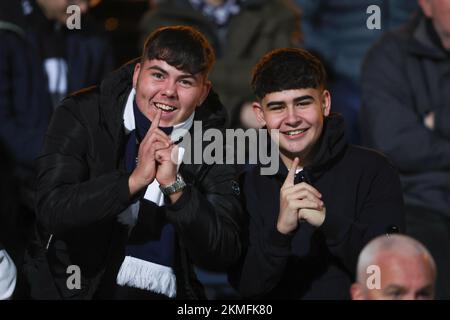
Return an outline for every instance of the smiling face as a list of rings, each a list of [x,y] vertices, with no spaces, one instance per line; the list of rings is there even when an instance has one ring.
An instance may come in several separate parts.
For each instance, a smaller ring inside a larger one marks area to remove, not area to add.
[[[323,129],[324,117],[328,116],[330,112],[330,95],[327,90],[311,88],[301,89],[285,90],[266,94],[263,98],[260,103],[254,103],[253,107],[257,117],[263,126],[265,124],[271,135],[274,134],[274,129],[279,130],[279,142],[280,154],[283,161],[289,168],[295,157],[299,157],[301,166],[304,166],[309,157],[314,146],[320,138]]]
[[[140,111],[150,120],[153,120],[158,109],[162,110],[160,125],[164,127],[172,126],[185,121],[206,98],[210,88],[210,83],[203,74],[199,73],[194,75],[178,69],[170,65],[163,60],[151,59],[141,63],[136,64],[133,77],[133,85],[136,91],[136,102]]]

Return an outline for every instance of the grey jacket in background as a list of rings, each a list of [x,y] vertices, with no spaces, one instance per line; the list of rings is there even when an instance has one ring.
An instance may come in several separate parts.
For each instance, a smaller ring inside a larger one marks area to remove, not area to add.
[[[381,150],[388,155],[400,170],[406,206],[410,205],[429,208],[450,216],[450,54],[444,50],[430,22],[423,17],[419,17],[405,28],[387,34],[370,50],[363,67],[362,79],[363,91],[363,105],[361,113],[361,127],[364,140],[367,145]],[[435,112],[435,130],[425,128],[424,119],[429,112]]]

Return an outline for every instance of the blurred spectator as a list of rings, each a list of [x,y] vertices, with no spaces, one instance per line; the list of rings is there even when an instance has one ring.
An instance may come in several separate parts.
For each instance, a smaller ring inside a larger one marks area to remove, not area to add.
[[[219,94],[221,100],[230,113],[229,125],[236,126],[252,127],[258,124],[251,109],[251,104],[245,102],[254,101],[250,86],[251,68],[262,55],[274,48],[294,46],[298,45],[300,32],[299,19],[299,14],[294,4],[286,0],[184,0],[166,0],[158,2],[156,8],[150,10],[141,21],[142,39],[158,27],[173,25],[190,25],[195,27],[203,33],[213,45],[216,52],[217,60],[210,77],[215,89]],[[243,110],[245,123],[241,123],[240,111],[244,105],[248,108]]]
[[[5,167],[9,173],[14,174],[14,185],[20,186],[20,199],[14,199],[20,206],[19,210],[3,212],[17,221],[16,229],[7,229],[12,234],[19,234],[18,241],[14,241],[12,251],[8,250],[18,266],[21,264],[22,254],[34,217],[33,183],[34,177],[33,161],[40,151],[51,114],[62,98],[71,92],[99,82],[104,75],[112,69],[112,56],[107,39],[98,33],[88,16],[82,14],[80,29],[69,30],[66,26],[66,10],[69,5],[78,5],[81,13],[85,13],[88,6],[88,0],[38,0],[34,1],[24,0],[0,1],[0,141],[6,145],[6,152],[10,153],[13,159],[10,166]],[[14,188],[11,184],[8,188]],[[13,197],[7,199],[13,201]]]
[[[72,4],[78,4],[82,12],[87,10],[87,1],[49,0],[25,1],[14,0],[0,2],[0,86],[0,138],[12,154],[17,165],[16,175],[22,184],[22,205],[32,212],[33,204],[32,195],[33,161],[41,149],[43,138],[51,113],[62,98],[69,93],[100,81],[104,74],[112,69],[112,59],[107,40],[97,34],[88,18],[81,16],[81,29],[70,30],[65,26],[66,8]]]
[[[433,300],[436,276],[436,267],[433,258],[426,248],[419,242],[409,237],[402,235],[392,235],[388,236],[379,236],[364,247],[358,259],[357,276],[357,282],[352,285],[351,290],[352,300]]]
[[[420,241],[428,248],[435,259],[438,270],[444,270],[437,277],[436,299],[450,299],[450,252],[450,65],[450,2],[445,0],[419,0],[423,13],[402,29],[386,34],[369,52],[362,71],[363,103],[361,114],[361,126],[364,140],[367,145],[381,150],[389,155],[400,171],[403,187],[406,209],[407,232]]]
[[[417,8],[416,1],[371,0],[342,0],[338,1],[328,0],[295,0],[302,10],[302,29],[305,48],[319,56],[325,63],[330,77],[329,86],[333,99],[333,110],[342,114],[346,121],[346,131],[351,143],[360,143],[360,136],[357,118],[360,107],[360,70],[363,57],[372,43],[383,33],[405,22]],[[370,5],[376,5],[380,8],[381,16],[381,29],[367,29],[366,22],[370,15],[365,12]]]

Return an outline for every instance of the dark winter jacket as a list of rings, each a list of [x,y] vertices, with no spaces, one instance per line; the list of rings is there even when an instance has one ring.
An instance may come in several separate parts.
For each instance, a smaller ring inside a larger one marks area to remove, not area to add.
[[[143,38],[159,27],[174,25],[189,25],[193,26],[203,33],[215,49],[217,59],[210,76],[212,82],[229,114],[231,124],[237,124],[238,111],[234,109],[241,106],[243,102],[254,100],[250,85],[252,68],[261,57],[270,50],[283,47],[290,47],[298,45],[300,30],[299,14],[294,6],[283,0],[250,0],[242,1],[240,12],[236,15],[232,16],[226,28],[225,36],[221,35],[217,26],[192,7],[188,0],[166,0],[150,11],[141,22],[141,28]]]
[[[276,226],[279,212],[280,190],[288,172],[281,160],[277,175],[260,175],[259,167],[246,174],[242,179],[246,210],[249,216],[249,227],[248,246],[240,264],[231,275],[232,282],[243,297],[287,298],[292,299],[348,299],[350,286],[355,276],[357,258],[364,245],[373,238],[379,235],[388,233],[397,228],[404,230],[403,206],[400,182],[396,171],[385,157],[371,150],[347,144],[343,134],[344,126],[342,118],[336,115],[332,115],[326,119],[319,147],[311,166],[304,168],[305,175],[313,186],[321,193],[326,209],[326,217],[322,227],[316,228],[307,223],[301,223],[293,235],[284,235],[277,231]]]
[[[123,157],[126,138],[123,125],[123,113],[127,98],[132,88],[132,76],[135,62],[132,62],[108,76],[100,86],[79,93],[63,101],[62,105],[56,110],[47,133],[43,152],[37,162],[38,177],[37,214],[39,226],[36,241],[28,259],[27,272],[34,298],[59,298],[70,299],[111,298],[117,274],[124,257],[124,249],[127,239],[127,227],[117,223],[117,216],[134,201],[129,197],[128,174],[124,168]],[[161,222],[169,221],[174,227],[178,241],[174,267],[177,281],[177,298],[203,298],[203,291],[194,274],[192,262],[209,269],[223,270],[236,261],[241,251],[240,240],[240,230],[242,211],[233,183],[234,167],[229,165],[182,164],[179,171],[188,185],[177,202],[166,206],[161,210],[141,202],[138,222],[135,228],[145,229],[148,238],[157,237],[161,231]],[[225,121],[225,111],[215,94],[211,94],[196,113],[194,120],[203,120],[203,130],[209,128],[221,128]],[[66,270],[68,265],[78,265],[82,271],[81,290],[68,290],[66,285],[67,275]]]
[[[400,171],[406,205],[422,207],[450,216],[450,52],[444,50],[431,22],[422,17],[418,18],[406,27],[387,34],[372,48],[366,59],[363,70],[363,106],[361,112],[361,125],[364,141],[368,146],[381,150],[389,156]],[[435,130],[430,130],[424,124],[424,118],[431,112],[435,112]]]

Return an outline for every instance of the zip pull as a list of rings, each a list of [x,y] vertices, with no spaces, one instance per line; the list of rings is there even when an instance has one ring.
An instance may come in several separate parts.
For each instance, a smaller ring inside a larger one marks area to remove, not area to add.
[[[53,237],[53,235],[52,233],[49,237],[46,247],[47,252],[48,250]]]

